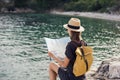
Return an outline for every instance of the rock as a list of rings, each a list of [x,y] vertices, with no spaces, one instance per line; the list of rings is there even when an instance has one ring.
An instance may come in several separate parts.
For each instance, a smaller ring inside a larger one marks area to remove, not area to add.
[[[29,8],[19,8],[11,7],[11,6],[7,8],[1,8],[0,12],[3,13],[35,13],[35,11]]]
[[[114,58],[112,59],[103,61],[98,69],[93,76],[95,80],[120,80],[120,58]]]
[[[5,12],[3,13],[7,12],[7,8],[1,8],[1,10],[0,12],[3,12],[1,13]]]
[[[29,8],[15,8],[16,12],[15,10],[15,13],[34,13],[35,11]]]
[[[87,72],[86,75],[86,79],[89,80],[93,80],[95,79],[91,76],[95,73],[96,70],[91,70]]]
[[[112,63],[109,64],[111,64],[109,68],[109,78],[111,79],[120,78],[120,62],[116,62]]]

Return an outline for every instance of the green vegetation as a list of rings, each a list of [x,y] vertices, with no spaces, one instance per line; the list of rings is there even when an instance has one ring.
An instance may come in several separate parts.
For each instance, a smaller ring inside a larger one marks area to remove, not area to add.
[[[16,8],[30,8],[36,11],[47,11],[55,8],[56,9],[61,8],[62,10],[64,6],[63,6],[65,2],[65,0],[14,0],[14,4],[13,6]],[[9,0],[12,1],[13,1],[13,0]],[[62,8],[61,6],[62,4]]]
[[[79,11],[99,11],[102,12],[100,11],[106,12],[111,8],[112,8],[116,7],[114,6],[120,7],[119,5],[120,3],[120,1],[116,0],[72,0],[68,3],[65,3],[64,7],[65,5],[64,9],[70,11],[70,10]]]
[[[120,0],[8,0],[10,1],[14,1],[14,2],[13,6],[19,8],[30,8],[36,11],[48,11],[54,9],[58,10],[57,9],[68,11],[93,11],[104,12],[108,12],[112,11],[113,12],[120,11],[120,7],[119,3],[120,5]],[[1,2],[1,0],[0,0],[0,4]]]

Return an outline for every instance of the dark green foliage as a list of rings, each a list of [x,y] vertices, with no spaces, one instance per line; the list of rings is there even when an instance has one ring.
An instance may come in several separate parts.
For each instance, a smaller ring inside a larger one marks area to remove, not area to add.
[[[54,9],[60,9],[70,11],[102,11],[104,12],[115,8],[116,11],[116,9],[119,10],[119,8],[120,0],[14,0],[15,6],[16,7],[23,7],[21,8],[27,7],[31,8],[37,11],[44,11]]]
[[[29,1],[31,0],[14,0],[15,6],[16,7],[20,8],[23,7],[28,7]]]
[[[115,6],[119,6],[120,2],[120,1],[116,0],[72,0],[68,3],[65,3],[64,8],[66,10],[71,11],[69,10],[76,11],[105,11],[103,12],[107,11],[107,9],[112,7]]]

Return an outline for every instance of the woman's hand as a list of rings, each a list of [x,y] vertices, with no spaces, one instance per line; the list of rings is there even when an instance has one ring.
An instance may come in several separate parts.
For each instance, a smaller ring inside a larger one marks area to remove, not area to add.
[[[54,58],[53,52],[52,54],[49,50],[48,52],[48,56],[52,58]]]
[[[56,62],[61,66],[63,67],[67,67],[68,64],[70,60],[66,57],[65,56],[64,60],[61,61],[61,60],[54,55],[53,54],[52,52],[48,51],[48,53],[49,57],[53,58],[55,61]]]

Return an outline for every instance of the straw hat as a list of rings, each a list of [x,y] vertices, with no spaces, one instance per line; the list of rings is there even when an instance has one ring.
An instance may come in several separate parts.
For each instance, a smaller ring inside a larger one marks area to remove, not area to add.
[[[83,32],[85,30],[84,27],[81,26],[81,23],[79,19],[77,18],[71,18],[68,23],[69,24],[65,24],[62,26],[65,26],[63,27],[72,31],[79,32]]]

